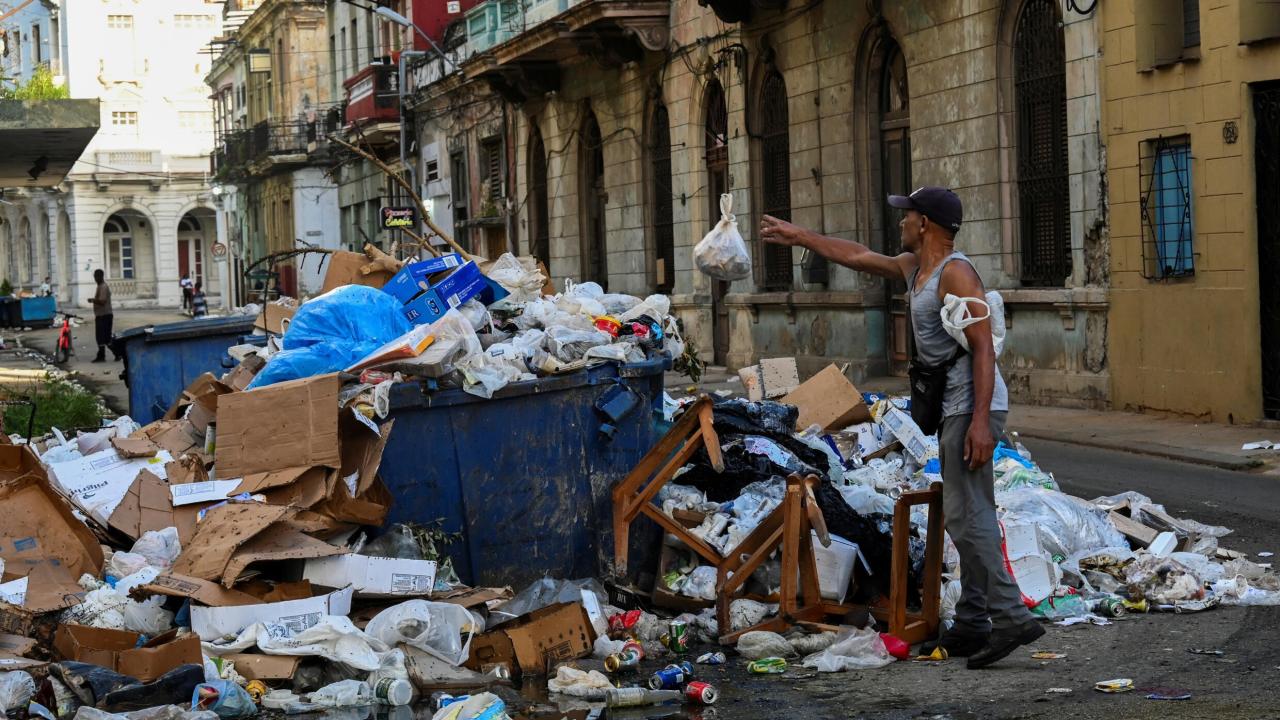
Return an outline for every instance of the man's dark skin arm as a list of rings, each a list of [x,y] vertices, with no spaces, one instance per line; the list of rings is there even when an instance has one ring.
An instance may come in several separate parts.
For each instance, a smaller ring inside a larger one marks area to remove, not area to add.
[[[889,256],[874,252],[866,246],[858,242],[824,236],[807,229],[765,214],[761,222],[761,237],[767,242],[783,245],[804,247],[831,261],[860,272],[865,272],[895,279],[906,279],[918,265],[917,255],[910,253],[903,253],[897,256]]]
[[[969,345],[972,362],[973,394],[973,412],[970,426],[965,439],[965,459],[970,469],[977,469],[992,459],[996,442],[990,430],[990,410],[994,389],[995,355],[989,318],[967,326],[963,331]],[[975,270],[967,262],[951,262],[944,268],[939,285],[939,297],[949,294],[959,297],[984,298],[985,292],[982,283]],[[970,302],[969,309],[975,315],[981,315],[989,311],[985,308]]]

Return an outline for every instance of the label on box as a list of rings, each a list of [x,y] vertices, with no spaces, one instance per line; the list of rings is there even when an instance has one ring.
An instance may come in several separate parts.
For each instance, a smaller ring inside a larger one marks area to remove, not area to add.
[[[425,594],[431,592],[434,579],[432,575],[393,573],[391,577],[391,594]]]
[[[281,617],[276,623],[286,629],[292,636],[319,624],[322,616],[320,613],[306,613],[297,615]]]

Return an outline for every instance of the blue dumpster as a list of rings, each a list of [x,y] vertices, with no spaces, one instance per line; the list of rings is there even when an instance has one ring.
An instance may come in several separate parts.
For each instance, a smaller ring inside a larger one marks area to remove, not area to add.
[[[20,299],[20,315],[23,326],[35,328],[51,327],[56,310],[56,300],[53,296],[42,297],[24,298]]]
[[[254,316],[231,316],[187,321],[129,329],[117,337],[118,344],[123,348],[126,384],[129,390],[129,415],[138,422],[145,424],[161,418],[184,388],[206,371],[221,374],[225,369],[222,362],[228,347],[238,344],[242,336],[253,332]]]
[[[428,394],[415,384],[402,383],[391,392],[391,417],[396,423],[385,450],[380,472],[394,499],[387,522],[431,523],[441,519],[445,531],[462,533],[462,539],[446,549],[463,583],[485,586],[520,586],[547,575],[559,578],[599,577],[613,557],[611,490],[658,440],[652,414],[661,407],[666,358],[619,366],[612,363],[574,373],[511,384],[487,401],[455,389]],[[657,538],[655,527],[633,534],[634,568],[653,556]],[[596,407],[620,396],[622,404],[632,403],[628,414],[607,416]]]

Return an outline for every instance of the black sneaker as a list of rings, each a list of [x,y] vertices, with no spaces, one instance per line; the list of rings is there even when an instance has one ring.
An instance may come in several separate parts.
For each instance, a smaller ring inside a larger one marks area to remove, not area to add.
[[[943,647],[949,657],[968,657],[985,647],[991,634],[986,633],[958,630],[953,627],[944,632],[938,639],[926,642],[921,645],[920,654],[931,655],[937,647]]]
[[[987,644],[984,648],[969,656],[967,663],[968,669],[980,669],[991,665],[1008,656],[1018,647],[1032,643],[1044,635],[1045,631],[1038,621],[1031,620],[1015,628],[993,631]]]

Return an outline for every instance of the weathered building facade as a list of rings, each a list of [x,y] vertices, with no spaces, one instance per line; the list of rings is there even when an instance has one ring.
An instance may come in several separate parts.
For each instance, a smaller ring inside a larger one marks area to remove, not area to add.
[[[1107,355],[1108,260],[1103,158],[1099,133],[1098,16],[1057,0],[988,0],[974,3],[818,2],[661,2],[590,0],[569,4],[551,19],[524,16],[511,36],[468,56],[447,83],[485,82],[506,101],[514,185],[496,211],[510,218],[509,248],[545,259],[555,279],[594,280],[613,292],[668,292],[703,356],[736,367],[766,357],[794,355],[808,371],[832,361],[850,363],[853,378],[904,372],[909,350],[903,287],[758,242],[758,221],[765,212],[887,252],[897,251],[897,216],[884,206],[884,195],[931,183],[954,188],[966,205],[966,222],[957,240],[990,285],[1005,294],[1009,338],[1001,366],[1019,400],[1072,405],[1105,406],[1110,390]],[[756,266],[753,277],[730,284],[713,282],[693,268],[692,247],[719,220],[719,193],[733,194],[733,209]]]
[[[1280,10],[1275,3],[1240,0],[1209,3],[1137,0],[1101,6],[1105,30],[1105,123],[1112,236],[1112,270],[1110,359],[1115,407],[1175,412],[1226,423],[1280,417],[1280,178]]]

